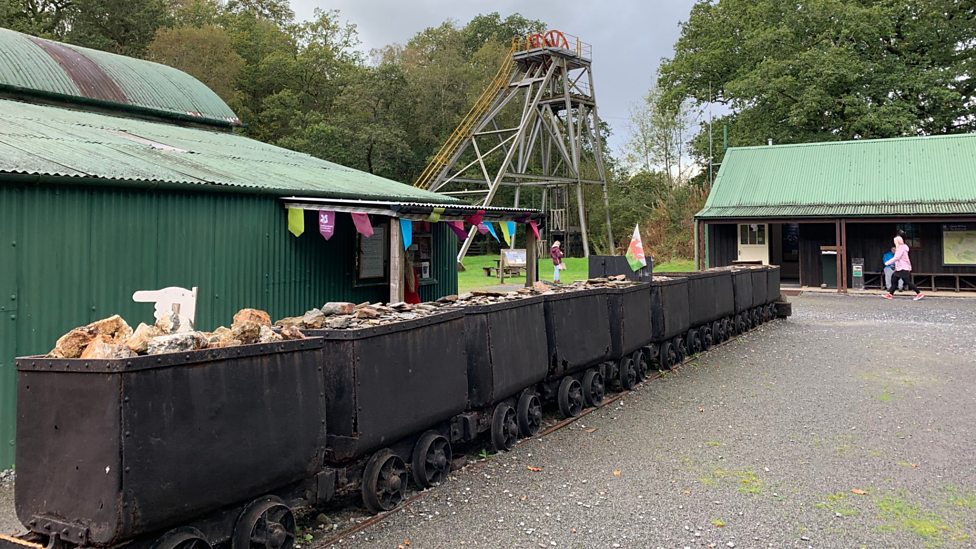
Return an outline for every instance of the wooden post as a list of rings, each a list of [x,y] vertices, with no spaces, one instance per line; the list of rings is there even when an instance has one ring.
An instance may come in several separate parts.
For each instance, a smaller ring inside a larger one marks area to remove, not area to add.
[[[527,227],[526,242],[526,276],[525,287],[532,287],[537,279],[537,275],[538,257],[536,248],[537,246],[537,240],[531,227]]]
[[[698,255],[698,270],[704,270],[708,265],[708,259],[706,255],[707,224],[703,221],[698,221],[698,227],[697,238],[698,240],[697,247]],[[735,238],[739,238],[737,234]]]
[[[404,268],[405,270],[403,243],[399,219],[391,216],[390,221],[390,254],[389,303],[398,303],[404,301]]]
[[[837,252],[835,256],[836,269],[837,290],[839,294],[843,291],[842,286],[842,267],[841,260],[842,262],[841,239],[841,223],[838,219],[835,223],[835,248]]]
[[[846,293],[849,285],[848,276],[848,262],[846,240],[846,219],[841,219],[841,236],[840,249],[839,251],[842,256],[841,260],[842,270],[842,286],[844,293]]]

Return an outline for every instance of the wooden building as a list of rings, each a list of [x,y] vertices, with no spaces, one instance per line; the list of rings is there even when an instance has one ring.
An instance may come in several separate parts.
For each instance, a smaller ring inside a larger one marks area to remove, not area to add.
[[[739,261],[781,265],[784,283],[808,287],[830,287],[843,291],[856,286],[857,264],[862,261],[863,282],[867,288],[881,288],[882,255],[891,248],[894,235],[902,234],[910,247],[915,283],[927,290],[976,291],[976,134],[734,148],[728,150],[704,208],[695,217],[699,267],[730,265]]]

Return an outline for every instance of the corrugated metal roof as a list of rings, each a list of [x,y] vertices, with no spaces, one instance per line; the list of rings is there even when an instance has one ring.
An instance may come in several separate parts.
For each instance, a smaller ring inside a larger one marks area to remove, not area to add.
[[[169,184],[292,195],[298,193],[321,197],[426,202],[445,204],[458,203],[456,199],[430,192],[303,154],[232,134],[0,99],[0,173],[88,178],[135,184]]]
[[[918,137],[758,147],[733,148],[728,150],[704,208],[696,218],[807,217],[976,214],[976,133],[945,136]]]
[[[105,107],[136,109],[162,116],[196,120],[202,123],[214,123],[222,125],[239,125],[240,121],[230,107],[205,85],[188,74],[168,66],[96,50],[55,42],[0,28],[0,91],[21,96],[36,96],[76,103],[96,104]]]

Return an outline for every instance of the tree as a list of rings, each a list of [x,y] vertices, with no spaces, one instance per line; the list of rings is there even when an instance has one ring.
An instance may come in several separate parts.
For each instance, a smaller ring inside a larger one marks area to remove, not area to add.
[[[661,90],[655,86],[650,89],[640,104],[631,110],[630,119],[631,136],[626,148],[626,161],[637,168],[650,172],[655,169],[663,170],[671,187],[686,181],[690,178],[692,168],[691,163],[686,161],[687,149],[692,123],[692,119],[686,102],[676,103],[663,102]]]
[[[729,124],[731,143],[739,145],[763,144],[769,139],[782,143],[970,132],[976,130],[976,23],[972,13],[972,3],[959,0],[801,0],[789,2],[774,0],[701,0],[693,7],[688,21],[682,27],[673,58],[662,63],[658,81],[666,101],[676,104],[689,98],[698,103],[722,103],[733,112],[715,125]],[[703,145],[707,136],[696,141],[697,156],[704,158]]]
[[[67,29],[67,22],[73,14],[73,0],[0,0],[0,26],[9,29],[46,38],[58,40],[62,38]]]
[[[231,36],[221,28],[211,26],[187,27],[159,30],[148,48],[147,59],[180,69],[199,79],[226,101],[233,99],[236,93],[237,78],[244,65],[244,59],[234,51]]]
[[[165,0],[74,0],[72,9],[73,16],[64,39],[72,43],[134,57],[142,57],[158,29],[169,25],[169,9]]]

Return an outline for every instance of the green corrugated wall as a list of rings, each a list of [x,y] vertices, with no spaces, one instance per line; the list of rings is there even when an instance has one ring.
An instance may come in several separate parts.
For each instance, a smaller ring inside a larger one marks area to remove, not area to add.
[[[131,302],[134,290],[198,286],[197,327],[207,330],[229,324],[234,313],[245,306],[267,310],[273,319],[298,315],[327,301],[387,301],[388,287],[355,285],[355,230],[349,215],[338,215],[335,235],[329,242],[320,237],[314,212],[306,212],[306,232],[297,239],[287,232],[286,211],[275,197],[217,193],[186,193],[87,187],[0,185],[0,372],[0,469],[11,466],[14,456],[15,396],[14,357],[49,352],[58,337],[72,328],[118,312],[133,326],[153,320],[153,304]],[[445,225],[435,225],[433,269],[438,283],[421,287],[422,299],[431,300],[457,291],[455,260],[457,239]]]

